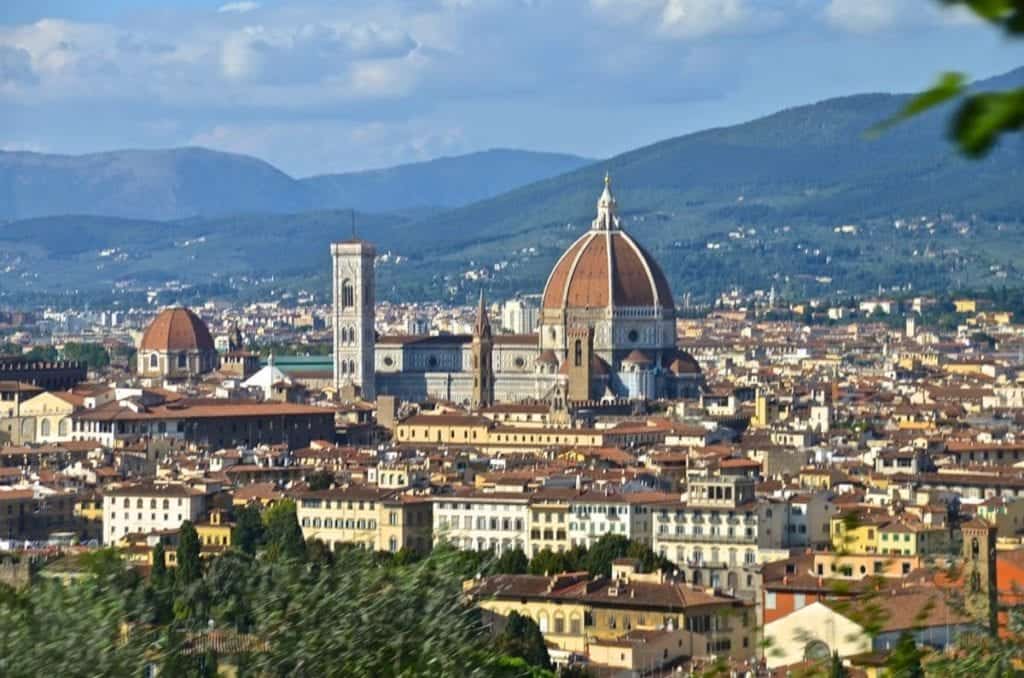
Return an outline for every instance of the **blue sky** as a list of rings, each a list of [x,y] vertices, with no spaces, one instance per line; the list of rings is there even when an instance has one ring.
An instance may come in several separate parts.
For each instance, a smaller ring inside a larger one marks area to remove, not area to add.
[[[939,71],[954,68],[985,78],[1024,64],[1024,45],[1011,43],[959,11],[944,9],[934,0],[234,0],[3,0],[0,4],[0,148],[62,153],[194,145],[256,155],[297,176],[371,168],[495,147],[526,148],[604,157],[683,133],[746,120],[790,106],[864,91],[911,91],[927,85]]]

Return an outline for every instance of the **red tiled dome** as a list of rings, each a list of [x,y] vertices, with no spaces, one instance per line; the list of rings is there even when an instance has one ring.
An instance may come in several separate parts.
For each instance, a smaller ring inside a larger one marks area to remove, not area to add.
[[[182,307],[164,309],[150,324],[145,332],[140,345],[140,350],[165,352],[174,351],[215,351],[215,345],[208,328],[202,319],[189,309]]]

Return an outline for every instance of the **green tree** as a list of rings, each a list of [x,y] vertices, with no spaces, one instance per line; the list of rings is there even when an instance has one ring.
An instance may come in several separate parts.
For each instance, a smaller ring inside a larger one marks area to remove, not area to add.
[[[306,483],[310,490],[319,491],[329,489],[335,481],[334,475],[326,470],[319,470],[305,477]]]
[[[528,573],[536,575],[551,575],[563,572],[567,570],[566,563],[566,559],[563,553],[555,552],[548,548],[545,548],[535,554],[528,564]]]
[[[921,663],[922,653],[918,647],[913,635],[909,632],[905,632],[901,635],[886,662],[887,667],[892,675],[902,678],[924,678],[925,673]]]
[[[306,551],[306,545],[298,522],[295,501],[288,499],[284,499],[279,501],[263,513],[263,520],[266,528],[267,548],[268,555],[273,559],[284,557],[285,558],[300,559],[304,558]]]
[[[506,549],[502,554],[495,562],[492,571],[496,574],[526,574],[529,567],[529,561],[524,552],[520,549]]]
[[[512,611],[507,618],[505,627],[496,639],[495,644],[499,651],[509,656],[522,658],[530,664],[544,668],[550,668],[550,659],[542,633],[536,623],[530,618]]]
[[[182,586],[188,586],[202,577],[200,557],[201,546],[198,534],[192,522],[187,520],[182,523],[179,534],[179,543],[177,549],[176,581]]]
[[[43,361],[50,362],[58,360],[59,356],[57,349],[51,346],[41,347],[38,346],[33,348],[22,356],[26,361]]]
[[[100,369],[110,364],[110,356],[102,344],[94,343],[80,343],[70,342],[64,345],[62,353],[65,359],[69,360],[85,362],[92,369]]]
[[[238,549],[248,554],[255,554],[257,550],[266,541],[266,529],[258,506],[251,504],[240,508],[235,511],[235,525],[232,530],[232,544]]]
[[[154,586],[161,587],[165,584],[167,575],[166,559],[164,546],[162,541],[158,541],[152,550],[152,557],[153,563],[150,576]]]
[[[586,569],[593,575],[611,576],[612,562],[616,559],[625,557],[629,551],[630,541],[625,536],[608,533],[602,536],[589,550],[586,563]]]

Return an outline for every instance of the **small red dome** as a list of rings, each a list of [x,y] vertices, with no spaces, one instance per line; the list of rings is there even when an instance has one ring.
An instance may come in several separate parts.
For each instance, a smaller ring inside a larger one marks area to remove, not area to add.
[[[177,351],[215,351],[215,344],[207,326],[202,319],[189,309],[181,307],[162,310],[145,330],[139,350],[164,352]]]

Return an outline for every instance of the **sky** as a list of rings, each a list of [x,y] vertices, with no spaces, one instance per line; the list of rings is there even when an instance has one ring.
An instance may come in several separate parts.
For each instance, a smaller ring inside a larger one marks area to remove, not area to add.
[[[945,70],[958,69],[980,79],[1024,65],[1024,40],[1014,45],[961,10],[945,8],[936,0],[315,0],[0,0],[0,149],[75,154],[125,148],[160,148],[195,145],[258,156],[294,176],[368,169],[498,147],[556,151],[602,159],[664,138],[752,119],[784,108],[853,93],[917,91]]]

